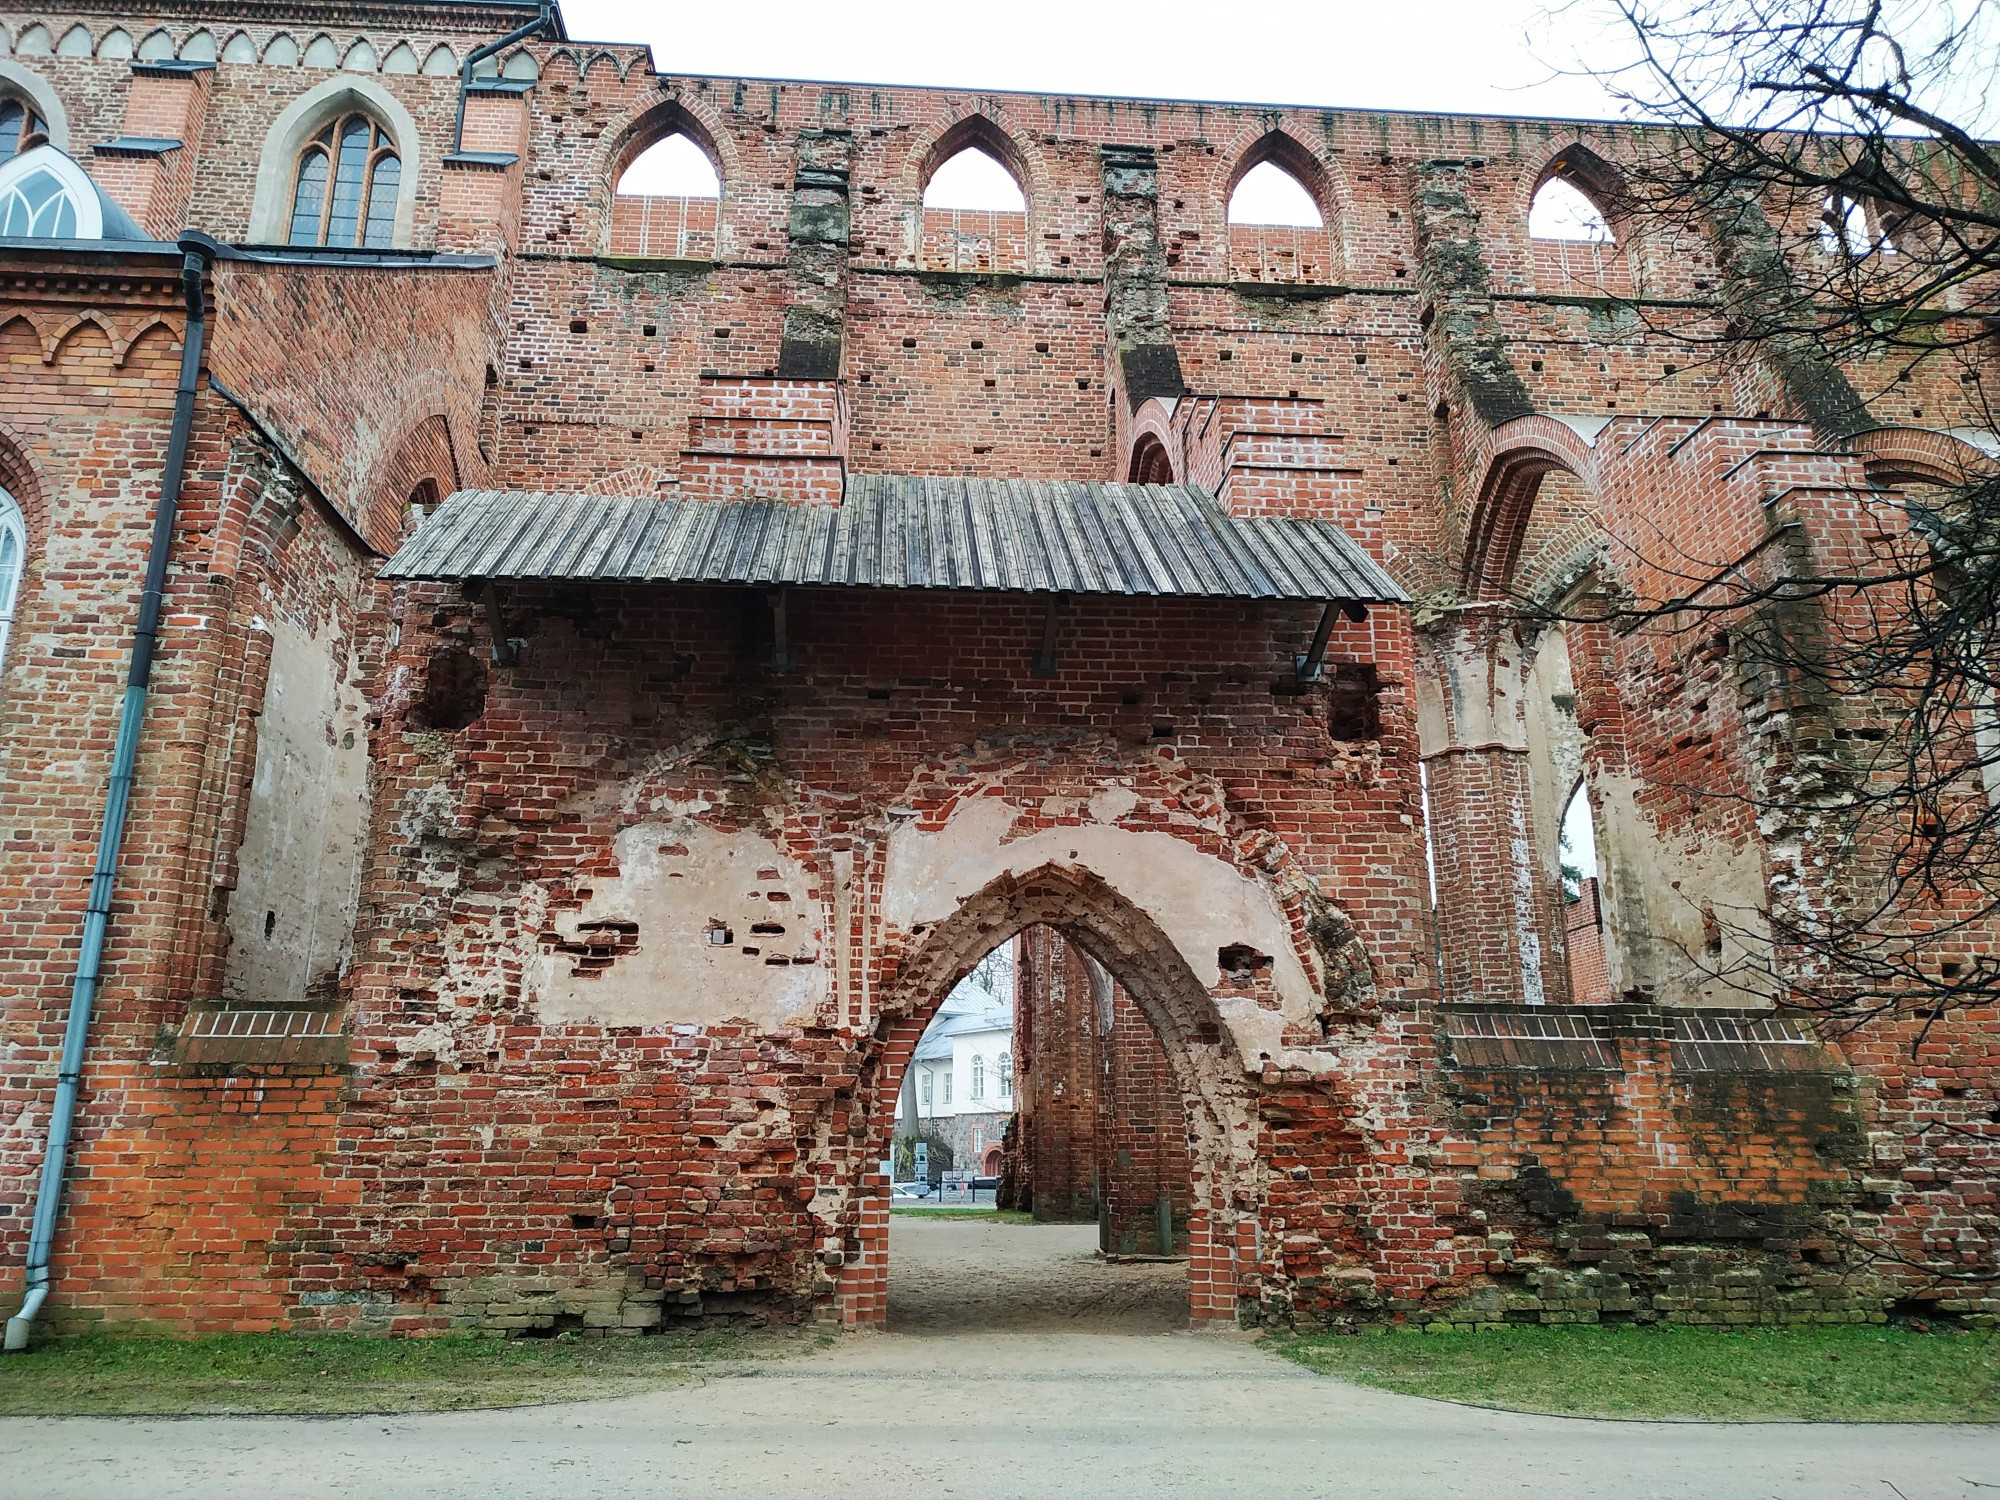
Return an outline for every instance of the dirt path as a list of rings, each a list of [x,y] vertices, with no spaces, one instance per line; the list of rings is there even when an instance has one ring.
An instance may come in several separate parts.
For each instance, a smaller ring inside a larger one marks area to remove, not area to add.
[[[983,1220],[891,1217],[889,1313],[891,1332],[929,1335],[980,1332],[1084,1332],[1156,1334],[1184,1331],[1188,1325],[1186,1267],[1178,1263],[1106,1263],[1096,1257],[1097,1231],[1094,1225],[1022,1225]]]

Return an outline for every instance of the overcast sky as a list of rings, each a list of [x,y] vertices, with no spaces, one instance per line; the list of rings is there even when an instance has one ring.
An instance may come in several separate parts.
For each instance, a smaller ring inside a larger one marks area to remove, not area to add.
[[[1551,23],[1541,0],[1154,0],[1142,5],[1094,0],[1009,0],[1005,5],[956,5],[935,0],[875,0],[837,7],[820,0],[733,0],[705,6],[624,0],[564,0],[563,13],[575,38],[650,43],[657,66],[667,72],[1352,107],[1600,118],[1619,111],[1590,80],[1557,75],[1583,56],[1610,56],[1620,40],[1575,8]]]

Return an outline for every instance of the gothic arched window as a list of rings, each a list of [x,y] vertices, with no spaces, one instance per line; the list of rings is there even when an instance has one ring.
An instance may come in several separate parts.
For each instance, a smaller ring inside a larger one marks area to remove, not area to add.
[[[43,143],[48,139],[48,127],[33,107],[16,98],[0,96],[0,163],[9,160],[22,151]]]
[[[4,667],[7,648],[16,611],[19,588],[25,563],[26,541],[25,523],[19,506],[5,488],[0,488],[0,667]]]
[[[364,113],[349,113],[325,125],[300,152],[296,169],[289,239],[292,244],[354,248],[387,249],[393,243],[401,165],[393,140],[381,125]]]

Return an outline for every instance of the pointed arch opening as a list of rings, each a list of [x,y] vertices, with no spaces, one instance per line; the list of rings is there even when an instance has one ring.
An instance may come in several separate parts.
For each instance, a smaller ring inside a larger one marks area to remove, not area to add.
[[[1133,445],[1127,478],[1130,483],[1168,485],[1176,483],[1172,459],[1165,445],[1158,436],[1152,433],[1143,433]]]
[[[1019,273],[1029,270],[1029,196],[1019,152],[1001,129],[982,115],[963,119],[942,135],[925,155],[920,172],[920,263],[929,270]]]
[[[1622,173],[1591,149],[1577,142],[1555,156],[1537,178],[1529,200],[1527,223],[1536,284],[1547,289],[1572,288],[1602,295],[1631,295],[1635,288],[1620,226],[1630,222],[1627,192]]]
[[[1111,1253],[1185,1255],[1192,1270],[1185,1290],[1174,1272],[1171,1318],[1227,1322],[1236,1316],[1234,1273],[1215,1274],[1234,1233],[1222,1220],[1244,1201],[1254,1167],[1241,1126],[1251,1107],[1251,1089],[1208,987],[1152,918],[1087,869],[1053,865],[996,878],[941,921],[916,928],[915,948],[899,966],[861,1083],[875,1126],[866,1144],[836,1299],[850,1326],[880,1325],[890,1314],[892,1252],[887,1213],[893,1188],[881,1165],[906,1166],[901,1139],[950,1098],[955,1111],[972,1114],[970,1059],[956,1072],[944,1068],[932,1029],[952,998],[1002,950],[1011,951],[1013,1028],[1001,1085],[1012,1099],[995,1101],[991,1069],[981,1068],[988,1106],[1011,1107],[997,1190],[1042,1222],[1080,1225],[1072,1234],[1085,1255],[1093,1242]],[[1086,1111],[1067,1110],[1085,1079],[1107,1080]],[[1080,1170],[1049,1165],[1066,1158]]]
[[[618,157],[610,180],[613,188],[608,249],[614,255],[697,260],[713,260],[717,252],[724,183],[712,140],[693,118],[676,108],[655,115]]]
[[[1585,776],[1579,776],[1561,817],[1558,846],[1565,922],[1566,951],[1571,1003],[1600,1004],[1612,1001],[1606,950],[1605,915],[1597,857],[1593,810]]]
[[[1250,282],[1311,283],[1331,281],[1330,190],[1325,168],[1298,140],[1276,130],[1253,145],[1238,162],[1228,182],[1225,213],[1228,235],[1231,279]]]

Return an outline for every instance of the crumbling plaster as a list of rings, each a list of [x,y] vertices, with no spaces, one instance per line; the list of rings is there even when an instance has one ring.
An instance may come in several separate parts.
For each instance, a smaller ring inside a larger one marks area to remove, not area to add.
[[[1259,1057],[1280,1057],[1286,1023],[1311,1021],[1319,1012],[1320,990],[1297,951],[1285,913],[1271,887],[1170,832],[1131,830],[1102,819],[1128,812],[1137,799],[1128,789],[1108,786],[1081,805],[1089,817],[1075,824],[1015,833],[1024,813],[997,796],[967,799],[934,831],[907,820],[890,834],[883,897],[884,920],[908,932],[948,918],[967,897],[1006,877],[1019,878],[1048,867],[1086,870],[1159,925],[1191,972],[1213,987],[1223,979],[1217,957],[1224,948],[1245,944],[1272,959],[1272,982],[1283,1008],[1273,1012],[1251,997],[1215,995],[1215,1007],[1246,1066],[1255,1070]]]

